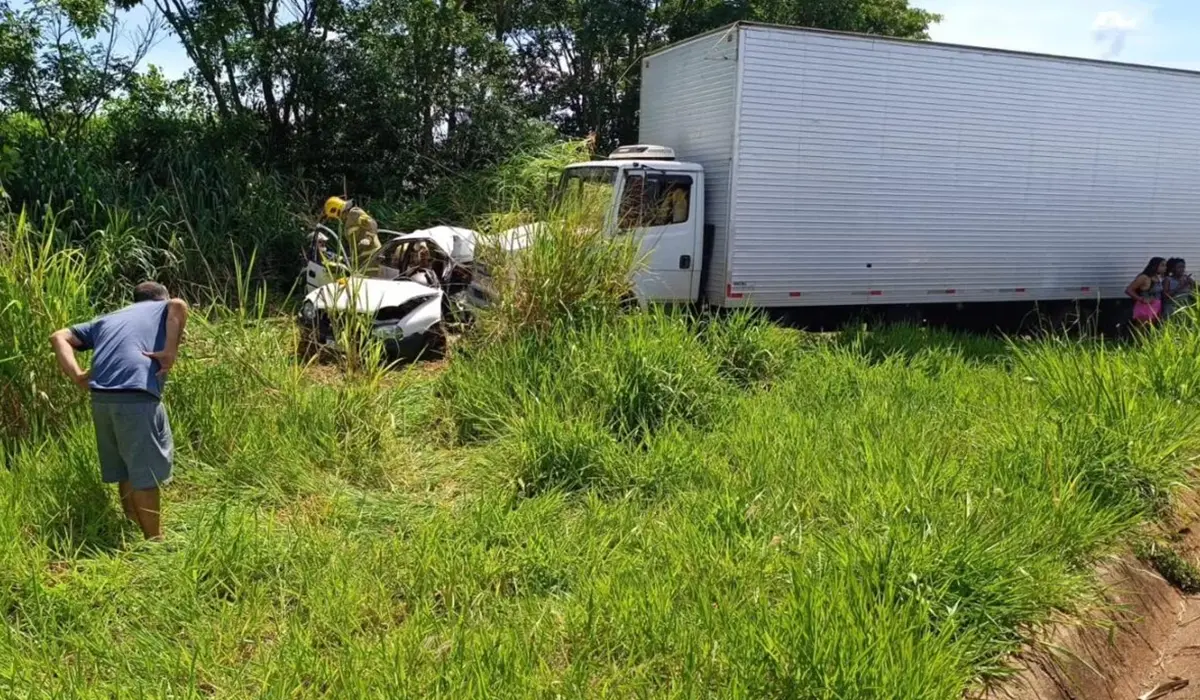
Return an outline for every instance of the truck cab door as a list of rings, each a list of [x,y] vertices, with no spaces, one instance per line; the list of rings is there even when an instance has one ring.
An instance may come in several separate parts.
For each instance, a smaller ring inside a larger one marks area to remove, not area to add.
[[[636,280],[639,295],[649,302],[689,302],[695,300],[693,277],[698,274],[701,262],[697,257],[697,234],[702,198],[697,195],[695,178],[691,174],[654,171],[627,172],[623,183],[619,225],[622,231],[638,236],[643,268]]]

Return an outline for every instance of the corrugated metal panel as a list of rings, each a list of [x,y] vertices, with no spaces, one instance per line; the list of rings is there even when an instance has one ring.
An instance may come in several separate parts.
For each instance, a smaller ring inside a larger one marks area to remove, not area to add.
[[[1119,296],[1151,255],[1200,257],[1200,76],[926,44],[922,45],[766,28],[742,28],[742,80],[732,238],[731,284],[755,305],[817,305]]]
[[[735,90],[737,66],[737,29],[731,28],[724,32],[707,34],[670,48],[645,60],[643,65],[640,110],[639,142],[671,146],[680,160],[702,164],[705,170],[705,187],[706,221],[714,225],[714,245],[706,292],[711,299],[723,298],[726,283],[725,270],[729,213],[731,160],[733,153]]]

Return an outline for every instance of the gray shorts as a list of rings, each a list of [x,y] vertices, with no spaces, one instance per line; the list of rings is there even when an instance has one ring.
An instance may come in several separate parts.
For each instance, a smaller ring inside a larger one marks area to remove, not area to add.
[[[92,397],[92,412],[96,435],[102,480],[108,484],[127,480],[135,490],[152,489],[169,482],[172,476],[173,439],[166,411],[159,400],[147,394],[93,392]]]

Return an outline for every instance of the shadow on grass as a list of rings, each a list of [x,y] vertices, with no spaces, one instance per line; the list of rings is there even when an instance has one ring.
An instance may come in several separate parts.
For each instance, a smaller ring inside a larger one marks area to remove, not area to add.
[[[11,489],[6,507],[10,510],[6,515],[15,519],[18,528],[42,542],[56,557],[67,558],[96,555],[121,549],[132,526],[125,519],[115,496],[116,487],[102,483],[92,450],[63,449],[60,443],[47,450],[29,449],[17,452],[10,461]]]
[[[96,478],[83,477],[70,484],[60,484],[61,492],[54,499],[54,508],[44,513],[44,518],[39,525],[40,534],[51,551],[62,557],[94,556],[115,551],[121,549],[126,538],[133,531],[109,492],[113,487],[103,484]]]
[[[1011,359],[1013,347],[1011,341],[999,335],[976,334],[931,327],[905,324],[871,327],[860,324],[843,329],[836,337],[835,345],[856,350],[870,361],[877,362],[896,356],[912,359],[921,355],[935,354],[960,356],[966,361],[997,364],[1007,363]]]

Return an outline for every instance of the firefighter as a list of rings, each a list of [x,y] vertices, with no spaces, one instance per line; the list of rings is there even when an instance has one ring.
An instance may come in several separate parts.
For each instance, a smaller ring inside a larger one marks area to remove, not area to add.
[[[360,269],[366,266],[381,246],[378,236],[378,225],[374,218],[361,208],[353,205],[352,201],[333,196],[327,199],[324,206],[324,214],[327,219],[339,221],[341,225],[343,238],[346,243],[347,252],[354,257],[352,262],[355,269]]]

